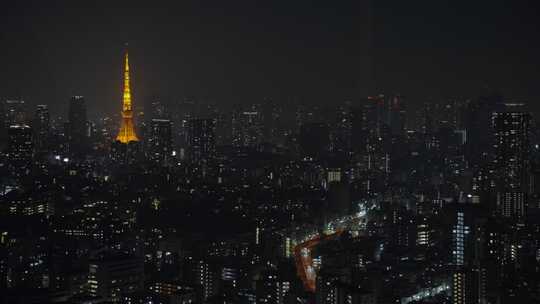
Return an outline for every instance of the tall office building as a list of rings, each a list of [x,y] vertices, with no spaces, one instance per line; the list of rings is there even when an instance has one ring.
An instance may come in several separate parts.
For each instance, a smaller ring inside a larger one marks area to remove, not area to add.
[[[493,95],[495,96],[482,97],[477,100],[469,102],[467,106],[465,118],[465,126],[467,137],[465,148],[465,156],[467,160],[472,166],[477,167],[485,164],[489,161],[492,151],[491,147],[492,143],[492,134],[490,121],[492,118],[492,113],[502,107],[503,100],[501,96]]]
[[[445,207],[443,216],[448,223],[447,231],[450,243],[448,247],[451,256],[452,274],[451,289],[452,299],[452,303],[458,304],[473,303],[479,303],[478,299],[484,296],[483,286],[485,281],[482,275],[481,267],[479,269],[479,260],[482,255],[483,246],[479,240],[481,236],[479,231],[482,224],[482,219],[478,215],[479,210],[476,205],[465,203],[455,203]]]
[[[33,151],[32,136],[32,130],[29,126],[25,125],[11,125],[8,130],[8,144],[7,155],[9,160],[15,163],[26,163],[31,161]]]
[[[468,203],[453,203],[445,206],[443,210],[443,216],[446,223],[446,228],[447,246],[450,254],[449,258],[449,262],[456,267],[468,267],[472,265],[478,257],[478,248],[479,244],[476,241],[476,229],[480,226],[479,205]]]
[[[204,302],[216,294],[218,290],[218,284],[219,278],[213,266],[207,262],[202,260],[200,260],[192,266],[194,274],[194,282],[198,290],[200,302]]]
[[[338,108],[334,122],[331,129],[331,150],[335,153],[347,153],[351,152],[352,142],[352,113],[348,107],[343,106]]]
[[[291,285],[289,281],[280,277],[278,271],[272,270],[262,271],[259,280],[256,281],[256,291],[257,303],[280,304],[284,304],[289,293],[291,288]]]
[[[6,128],[8,128],[12,125],[20,125],[25,124],[27,119],[26,114],[26,105],[24,100],[6,100],[4,103],[4,123]]]
[[[263,125],[262,114],[257,105],[253,105],[248,111],[234,111],[232,118],[232,128],[233,146],[242,147],[255,147],[263,141]]]
[[[349,275],[344,268],[322,267],[317,276],[317,287],[315,291],[315,299],[314,303],[319,304],[363,304],[386,303],[384,300],[379,298],[377,303],[374,292],[361,288],[360,284],[349,278]],[[386,293],[391,297],[392,292]]]
[[[43,152],[47,150],[47,146],[50,134],[50,116],[49,111],[47,105],[37,105],[32,125],[34,141],[35,149],[38,152]]]
[[[482,303],[488,303],[486,302],[480,301],[480,299],[485,300],[484,296],[481,286],[480,281],[481,272],[476,269],[472,270],[464,269],[465,268],[460,268],[452,272],[451,292],[452,298],[452,304]]]
[[[454,265],[463,266],[465,263],[465,256],[466,250],[471,250],[467,243],[471,237],[471,227],[465,223],[465,214],[462,210],[458,210],[455,214],[455,222],[453,226],[452,233],[452,261]]]
[[[302,157],[309,158],[318,158],[322,156],[329,151],[330,143],[330,139],[329,128],[326,123],[309,123],[302,126],[300,131],[299,140],[300,150]]]
[[[531,118],[529,113],[511,110],[507,111],[494,112],[492,115],[492,123],[494,134],[494,142],[493,144],[494,156],[493,166],[496,174],[495,178],[498,190],[497,197],[497,209],[500,215],[507,217],[524,217],[526,206],[526,198],[525,194],[527,186],[526,184],[529,165],[529,130]]]
[[[367,124],[367,120],[366,113],[370,108],[366,105],[353,106],[350,111],[351,127],[351,146],[355,152],[365,152],[367,148],[369,136],[369,130]]]
[[[150,132],[149,136],[147,140],[148,150],[148,155],[151,160],[158,162],[162,164],[166,164],[170,159],[172,155],[172,124],[170,120],[166,119],[152,119],[150,125]]]
[[[73,96],[70,100],[68,114],[68,122],[66,125],[66,133],[68,141],[68,149],[70,153],[75,156],[79,156],[83,155],[87,147],[88,141],[88,132],[87,109],[85,100],[83,96]]]
[[[407,119],[406,105],[404,101],[404,96],[396,95],[391,99],[389,107],[389,124],[393,135],[401,135],[401,136],[405,134],[406,126],[406,117]]]
[[[7,138],[7,131],[5,127],[5,106],[3,102],[0,102],[0,148],[3,148]]]
[[[142,290],[144,282],[144,263],[140,258],[128,256],[110,256],[90,261],[89,266],[88,285],[87,283],[88,294],[94,297],[100,297],[105,300],[109,300],[115,302],[121,302],[124,296]]]
[[[280,121],[280,109],[275,102],[267,98],[264,102],[261,107],[262,121],[262,132],[265,142],[275,143],[278,137],[278,133]]]
[[[351,124],[351,144],[356,152],[373,152],[379,143],[382,131],[386,125],[387,112],[385,106],[385,98],[382,94],[378,96],[371,96],[364,100],[359,104],[352,107],[350,116]]]
[[[145,104],[145,116],[148,120],[157,119],[166,119],[170,118],[170,114],[167,110],[164,103],[160,98],[156,97],[152,97],[152,98],[148,100]]]
[[[194,164],[201,164],[207,162],[215,156],[215,121],[212,119],[193,119],[188,122],[188,143],[189,153],[191,160]]]

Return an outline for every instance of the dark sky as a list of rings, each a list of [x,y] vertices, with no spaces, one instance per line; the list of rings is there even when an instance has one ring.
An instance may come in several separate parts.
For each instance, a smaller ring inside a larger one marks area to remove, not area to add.
[[[534,100],[540,96],[537,83],[540,77],[538,5],[531,1],[429,1],[425,0],[403,1],[375,0],[372,8],[366,0],[306,1],[302,0],[274,1],[83,1],[2,1],[0,7],[0,99],[21,96],[31,104],[48,103],[56,114],[65,114],[67,101],[70,95],[86,95],[91,113],[112,113],[120,110],[122,53],[124,42],[129,42],[135,104],[141,105],[149,96],[156,95],[169,100],[178,100],[186,96],[212,99],[223,103],[259,101],[266,96],[281,98],[293,95],[309,102],[327,103],[364,96],[373,92],[373,62],[376,68],[376,86],[378,91],[398,92],[419,100],[432,96],[466,96],[478,94],[484,86],[499,90],[507,96]]]

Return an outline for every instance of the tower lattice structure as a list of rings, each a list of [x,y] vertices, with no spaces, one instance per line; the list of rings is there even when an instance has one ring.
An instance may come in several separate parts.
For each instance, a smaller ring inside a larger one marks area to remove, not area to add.
[[[135,131],[133,119],[132,102],[131,98],[130,81],[129,64],[128,53],[126,50],[125,59],[124,82],[122,113],[121,114],[122,118],[119,132],[116,138],[120,142],[125,144],[134,141],[139,141]]]

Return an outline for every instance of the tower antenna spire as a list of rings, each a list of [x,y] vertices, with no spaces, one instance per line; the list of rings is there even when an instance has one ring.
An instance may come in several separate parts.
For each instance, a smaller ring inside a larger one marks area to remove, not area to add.
[[[124,81],[123,91],[122,108],[122,120],[120,130],[116,139],[122,143],[128,143],[132,141],[138,141],[138,138],[135,132],[134,127],[132,109],[132,104],[130,82],[130,78],[129,59],[128,54],[127,43],[125,43],[126,48],[125,53]]]

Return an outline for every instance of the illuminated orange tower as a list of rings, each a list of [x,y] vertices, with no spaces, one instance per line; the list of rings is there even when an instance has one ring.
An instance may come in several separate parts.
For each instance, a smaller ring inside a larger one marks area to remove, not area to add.
[[[122,119],[119,132],[116,139],[122,143],[126,144],[133,141],[138,141],[138,138],[135,132],[133,120],[132,104],[130,88],[130,79],[129,68],[128,53],[126,49],[125,60],[124,80],[123,101],[122,114]]]

